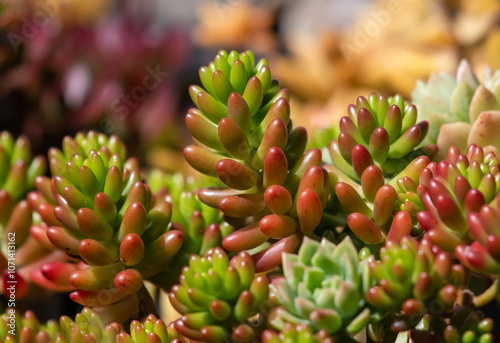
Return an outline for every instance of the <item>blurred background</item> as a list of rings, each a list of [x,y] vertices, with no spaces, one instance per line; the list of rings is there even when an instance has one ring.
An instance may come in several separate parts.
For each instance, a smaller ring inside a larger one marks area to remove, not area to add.
[[[91,1],[79,0],[5,0],[1,2],[0,25],[0,129],[8,129],[16,135],[24,132],[32,141],[37,153],[44,153],[49,146],[59,145],[63,136],[82,130],[94,129],[109,134],[117,134],[125,140],[132,154],[141,158],[143,163],[169,170],[186,168],[179,151],[190,141],[182,118],[191,104],[187,91],[189,84],[198,83],[198,68],[212,60],[219,49],[242,51],[248,49],[269,60],[273,74],[292,94],[292,117],[296,124],[310,128],[334,121],[345,114],[347,105],[354,102],[357,96],[376,91],[391,95],[399,92],[409,99],[418,79],[426,80],[431,72],[445,71],[453,74],[460,59],[468,58],[478,75],[487,64],[495,69],[500,67],[500,2],[496,0],[459,1],[455,0],[383,0],[379,1],[357,0],[259,0],[146,0],[142,1],[112,0]]]

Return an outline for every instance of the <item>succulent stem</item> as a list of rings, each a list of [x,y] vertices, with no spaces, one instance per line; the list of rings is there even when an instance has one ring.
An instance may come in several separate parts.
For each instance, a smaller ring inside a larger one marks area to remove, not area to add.
[[[500,279],[496,278],[492,284],[482,293],[478,295],[473,297],[473,303],[475,307],[479,308],[484,306],[493,300],[499,293],[500,295]]]
[[[151,314],[152,314],[157,317],[159,317],[158,313],[157,312],[155,303],[149,292],[145,286],[144,284],[136,295],[139,297],[140,305],[140,318],[145,318]]]

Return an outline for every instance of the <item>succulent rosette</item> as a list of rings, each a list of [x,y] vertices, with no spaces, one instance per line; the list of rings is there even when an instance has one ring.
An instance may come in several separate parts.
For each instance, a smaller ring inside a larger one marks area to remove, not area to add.
[[[77,290],[71,294],[71,298],[82,305],[92,307],[110,307],[108,313],[123,314],[118,308],[128,309],[128,313],[139,310],[130,304],[148,300],[142,281],[154,277],[166,268],[182,245],[182,232],[168,229],[171,213],[171,204],[164,199],[154,199],[148,186],[142,182],[135,160],[125,161],[126,153],[124,145],[116,136],[109,137],[92,132],[86,134],[77,134],[76,138],[65,137],[62,151],[53,147],[49,152],[49,156],[52,179],[41,177],[34,180],[38,191],[29,194],[28,199],[46,224],[32,227],[31,234],[42,242],[52,245],[81,261],[77,264],[71,262],[54,265],[49,263],[33,274],[32,279],[45,286],[60,285]],[[160,286],[169,281],[156,277],[154,282]],[[128,301],[130,306],[123,306]]]
[[[417,243],[413,238],[403,238],[400,243],[389,242],[380,249],[380,256],[378,260],[373,255],[368,258],[369,272],[374,281],[374,285],[370,287],[366,295],[367,302],[374,307],[383,318],[389,318],[391,322],[391,330],[401,331],[409,329],[417,324],[425,314],[435,312],[434,307],[439,306],[441,311],[451,309],[457,299],[458,289],[464,287],[466,282],[465,270],[462,265],[454,263],[451,255],[445,252],[434,252],[431,243],[425,239]],[[368,333],[374,333],[379,330],[369,329]],[[380,324],[372,324],[376,326]]]
[[[432,155],[435,151],[435,146],[429,145],[419,148],[427,133],[429,125],[427,121],[417,122],[417,111],[416,106],[405,101],[401,95],[396,95],[388,98],[384,96],[373,93],[367,98],[359,96],[355,104],[348,105],[348,115],[340,118],[338,138],[331,141],[329,145],[330,156],[333,163],[340,171],[355,181],[360,181],[364,170],[369,166],[374,165],[380,168],[385,178],[391,178],[401,171],[413,160],[420,155]]]
[[[66,316],[60,317],[59,322],[51,320],[41,325],[32,311],[27,311],[22,317],[16,312],[7,311],[0,317],[0,338],[2,342],[42,343],[56,342],[61,343],[73,343],[77,342],[98,343],[180,343],[179,336],[172,325],[166,326],[164,322],[153,315],[149,315],[143,324],[135,320],[130,323],[130,334],[126,333],[120,324],[114,322],[106,325],[98,314],[86,306],[76,315],[74,320]]]
[[[43,258],[50,252],[30,237],[29,231],[34,219],[32,209],[24,198],[28,192],[34,188],[34,179],[45,173],[46,161],[43,156],[32,157],[30,141],[24,135],[16,139],[9,133],[3,130],[0,134],[0,230],[1,234],[0,245],[1,252],[0,257],[0,268],[2,272],[8,268],[8,260],[15,261],[17,270],[11,274],[18,280],[19,286],[16,290],[16,296],[19,300],[27,290],[23,277],[19,273],[22,267]]]
[[[366,258],[369,254],[364,249],[359,255],[349,236],[342,240],[337,246],[323,237],[321,243],[307,237],[306,236],[297,254],[283,254],[283,276],[273,280],[270,286],[271,293],[270,297],[278,306],[271,314],[269,320],[270,325],[278,330],[285,330],[286,323],[295,324],[307,324],[314,333],[323,331],[342,340],[354,335],[364,329],[370,319],[370,311],[366,306],[365,294],[369,289],[371,282]]]
[[[472,241],[470,228],[467,222],[468,213],[476,212],[485,204],[491,204],[497,196],[500,189],[499,161],[493,152],[486,153],[481,147],[472,144],[467,150],[466,154],[461,154],[457,148],[453,147],[449,149],[447,159],[438,163],[431,163],[421,173],[418,186],[410,196],[402,195],[402,198],[406,198],[405,205],[418,210],[417,217],[420,227],[426,231],[426,236],[431,242],[447,252],[454,253],[456,247],[461,244],[469,245]]]
[[[242,252],[230,259],[222,248],[214,248],[204,256],[192,255],[189,261],[189,265],[184,268],[180,277],[180,284],[173,286],[169,298],[172,305],[183,316],[174,323],[179,334],[193,340],[209,342],[223,342],[227,340],[242,342],[252,342],[257,338],[254,326],[253,317],[262,310],[268,301],[269,289],[269,282],[265,276],[255,274],[255,268],[250,255],[246,252]]]
[[[311,149],[304,153],[308,135],[303,127],[292,128],[287,90],[279,88],[278,82],[271,79],[271,73],[267,61],[263,58],[255,65],[254,54],[249,51],[242,53],[220,51],[213,62],[207,67],[200,68],[200,78],[205,89],[197,86],[190,86],[191,97],[197,108],[191,109],[186,116],[186,125],[199,144],[185,147],[184,154],[189,164],[201,173],[219,178],[227,187],[202,189],[199,193],[199,199],[211,206],[220,208],[228,222],[238,230],[224,238],[223,245],[226,250],[234,252],[256,248],[267,242],[272,244],[254,255],[257,271],[268,270],[280,264],[282,252],[293,252],[298,246],[303,235],[310,235],[320,222],[329,192],[328,175],[321,167],[322,156],[320,149]]]
[[[425,142],[437,144],[439,150],[438,155],[439,159],[444,159],[447,151],[451,146],[455,146],[460,150],[464,150],[471,144],[476,144],[483,147],[492,146],[498,151],[500,146],[495,129],[500,124],[500,71],[492,73],[490,69],[485,71],[482,84],[478,79],[467,60],[462,60],[458,67],[456,77],[444,73],[432,74],[427,82],[418,81],[415,89],[412,94],[412,98],[418,109],[421,118],[430,122],[430,132]]]

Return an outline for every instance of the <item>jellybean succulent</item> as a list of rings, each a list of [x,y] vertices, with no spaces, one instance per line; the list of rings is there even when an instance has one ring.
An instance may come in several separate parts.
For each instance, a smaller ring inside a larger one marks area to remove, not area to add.
[[[268,298],[268,279],[262,275],[256,275],[254,265],[248,253],[242,252],[230,259],[222,248],[215,248],[204,256],[192,255],[189,261],[189,266],[184,267],[180,280],[180,284],[173,286],[169,298],[172,305],[183,316],[175,322],[175,327],[181,336],[185,336],[193,340],[199,340],[207,342],[223,342],[228,339],[232,341],[247,342],[252,342],[256,339],[253,318],[260,310],[264,309]]]
[[[492,205],[483,205],[475,212],[469,213],[467,217],[467,221],[470,231],[470,237],[474,240],[470,245],[458,244],[455,250],[457,257],[461,263],[471,270],[477,273],[491,276],[497,280],[500,275],[500,255],[498,252],[500,248],[500,215],[498,211],[500,198],[498,198]]]
[[[2,272],[7,269],[9,261],[17,265],[17,270],[47,255],[49,251],[35,241],[30,235],[29,231],[33,221],[33,212],[25,198],[27,192],[34,189],[34,182],[35,178],[45,173],[46,161],[43,156],[32,157],[30,141],[24,135],[16,139],[7,131],[1,131],[0,136],[0,246],[1,251],[0,258],[0,268]],[[19,286],[16,290],[16,297],[21,298],[27,289],[24,281],[17,272],[11,271],[19,281]]]
[[[62,343],[73,343],[77,342],[94,343],[180,343],[179,336],[172,324],[167,326],[164,322],[153,315],[149,315],[143,323],[133,320],[128,334],[119,323],[104,324],[99,314],[85,306],[76,316],[74,320],[66,316],[61,316],[59,322],[51,320],[41,325],[32,311],[27,311],[22,317],[14,309],[8,310],[0,317],[0,341],[8,343],[47,343],[51,342]]]
[[[413,197],[414,203],[408,205],[423,209],[417,213],[418,224],[426,231],[426,237],[443,250],[453,253],[458,244],[471,244],[470,230],[467,221],[467,214],[478,211],[482,205],[492,203],[497,196],[500,189],[500,178],[498,160],[493,152],[485,153],[483,149],[475,145],[470,145],[466,155],[460,153],[456,147],[449,148],[447,159],[438,164],[434,163],[429,164],[421,173],[418,187],[414,189],[420,197]]]
[[[417,110],[415,105],[406,103],[400,94],[390,98],[372,93],[367,99],[361,96],[357,99],[356,104],[348,105],[348,115],[341,118],[339,126],[340,132],[337,139],[333,139],[329,144],[330,157],[336,167],[345,174],[354,180],[360,181],[364,170],[371,165],[377,165],[383,173],[384,177],[392,177],[401,171],[413,160],[420,155],[432,155],[436,148],[431,145],[418,148],[428,131],[428,121],[417,122]]]
[[[224,238],[223,245],[226,250],[235,252],[256,248],[267,242],[273,244],[255,255],[256,271],[268,270],[281,264],[281,252],[293,252],[299,244],[302,235],[311,235],[321,219],[328,194],[328,176],[321,166],[321,150],[311,149],[304,153],[307,137],[305,129],[300,127],[293,129],[290,119],[290,109],[287,90],[280,89],[277,81],[272,80],[267,60],[262,59],[255,65],[253,53],[249,51],[241,53],[220,51],[213,62],[207,67],[200,68],[200,76],[204,89],[197,86],[190,86],[190,95],[197,108],[189,110],[186,116],[186,125],[199,144],[186,147],[183,151],[187,161],[201,173],[219,178],[227,186],[220,188],[207,188],[199,192],[200,199],[208,205],[220,208],[229,223],[238,230]]]
[[[4,192],[8,194],[11,205],[16,203],[24,197],[26,193],[34,188],[34,181],[37,176],[44,174],[46,166],[46,159],[42,156],[38,156],[32,159],[31,146],[30,141],[24,136],[14,139],[12,135],[5,130],[0,133],[0,187],[2,198],[5,197]],[[2,209],[7,209],[9,203],[3,203]],[[2,220],[1,224],[5,224]]]
[[[183,243],[180,249],[173,259],[168,269],[162,271],[162,274],[168,274],[170,279],[175,283],[179,276],[182,268],[188,264],[189,258],[192,254],[203,255],[211,249],[222,245],[222,237],[233,231],[232,227],[223,221],[222,214],[219,209],[208,206],[199,200],[196,193],[203,183],[199,180],[190,179],[186,179],[180,174],[169,175],[158,170],[154,170],[147,176],[147,181],[150,186],[155,197],[166,198],[170,201],[172,205],[171,228],[182,232],[183,236]],[[203,177],[203,181],[207,181],[207,177]]]
[[[264,343],[273,343],[288,342],[293,343],[297,342],[312,343],[335,343],[334,339],[324,330],[321,330],[315,334],[313,329],[309,325],[305,324],[299,324],[295,325],[290,323],[286,323],[283,328],[280,332],[276,332],[272,330],[267,330],[263,332],[261,342]]]
[[[29,193],[28,199],[47,225],[32,227],[32,235],[39,237],[40,241],[46,241],[71,256],[83,261],[77,265],[69,261],[58,268],[51,268],[50,263],[46,268],[54,271],[42,273],[48,283],[68,284],[68,280],[75,290],[70,298],[84,306],[102,307],[125,301],[133,301],[133,297],[144,290],[143,279],[154,278],[154,282],[161,286],[169,283],[169,278],[157,274],[166,268],[182,245],[183,234],[178,230],[168,230],[172,206],[165,199],[153,198],[149,187],[142,182],[136,160],[125,161],[126,153],[124,145],[116,136],[108,137],[103,134],[92,133],[79,134],[74,138],[66,137],[63,142],[63,150],[51,149],[49,155],[52,178],[38,177],[35,182],[38,192]],[[138,311],[131,306],[129,311]]]
[[[381,243],[387,240],[398,240],[410,234],[415,228],[410,214],[404,209],[398,212],[398,201],[399,196],[397,190],[398,180],[403,178],[406,183],[415,184],[421,172],[430,162],[428,156],[419,156],[405,167],[400,173],[390,180],[386,181],[380,168],[374,165],[366,167],[361,176],[360,185],[345,178],[335,184],[335,193],[344,211],[348,213],[347,223],[356,236],[366,243],[370,244]],[[336,173],[335,166],[325,166],[329,174]]]
[[[270,316],[270,325],[279,330],[283,330],[286,323],[297,324],[307,324],[314,332],[325,331],[329,334],[339,337],[356,334],[368,324],[370,317],[370,311],[366,306],[365,294],[371,283],[368,268],[368,261],[361,259],[350,238],[346,237],[342,242],[336,245],[324,238],[319,242],[305,237],[297,255],[293,254],[283,254],[283,270],[284,276],[273,280],[270,286],[271,294],[271,299],[279,305]],[[368,255],[365,250],[361,254]]]
[[[418,243],[411,238],[403,238],[400,243],[389,242],[380,251],[380,259],[376,259],[373,255],[368,259],[370,274],[375,281],[374,285],[370,287],[366,295],[367,300],[379,313],[387,315],[396,314],[395,323],[392,324],[392,330],[404,330],[417,324],[426,313],[434,313],[437,305],[441,311],[452,308],[454,303],[457,299],[458,289],[465,286],[466,278],[465,270],[462,265],[454,263],[451,254],[433,251],[431,243],[424,239]]]

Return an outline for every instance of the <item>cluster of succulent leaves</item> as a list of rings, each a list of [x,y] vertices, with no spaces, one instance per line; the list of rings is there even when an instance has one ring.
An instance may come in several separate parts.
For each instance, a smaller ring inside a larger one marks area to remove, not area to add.
[[[0,340],[7,342],[280,342],[376,342],[443,341],[447,343],[492,342],[493,321],[483,315],[480,308],[500,294],[500,172],[495,148],[469,144],[467,149],[450,147],[442,160],[435,138],[425,138],[436,126],[431,117],[419,117],[420,108],[433,112],[422,96],[416,106],[399,95],[391,97],[374,93],[357,99],[338,122],[308,138],[305,128],[292,126],[288,91],[274,81],[266,59],[257,62],[252,52],[220,51],[212,62],[199,70],[202,86],[191,86],[189,92],[196,107],[189,110],[185,119],[195,143],[183,149],[187,162],[201,174],[197,177],[142,170],[137,159],[129,157],[121,139],[92,131],[63,139],[62,146],[48,151],[50,177],[45,175],[45,161],[41,156],[32,160],[27,138],[14,139],[5,132],[0,137],[0,185],[2,250],[9,232],[17,233],[16,248],[44,251],[48,257],[30,275],[31,281],[54,291],[71,291],[71,299],[86,307],[73,321],[66,317],[40,325],[31,312],[10,319],[7,311],[0,326]],[[160,320],[146,283],[168,292],[169,302],[180,316],[168,324]],[[463,66],[453,100],[472,90],[484,92],[468,69]],[[490,110],[490,102],[483,106],[479,95],[472,95],[469,111]],[[471,281],[482,279],[486,285],[479,290]],[[496,82],[489,80],[490,92],[496,96]],[[452,101],[454,113],[464,107]],[[8,333],[14,321],[16,335]]]
[[[12,310],[7,310],[0,318],[0,338],[1,342],[46,343],[52,342],[65,343],[81,342],[94,343],[137,343],[180,342],[178,333],[173,328],[151,314],[142,323],[134,319],[130,324],[129,330],[125,330],[121,324],[116,322],[105,324],[99,314],[88,307],[84,307],[73,320],[66,316],[60,316],[59,321],[51,320],[41,325],[32,311],[28,311],[22,316]]]

